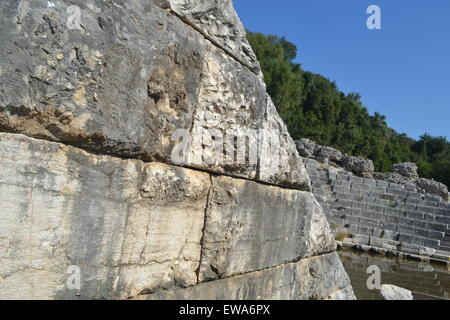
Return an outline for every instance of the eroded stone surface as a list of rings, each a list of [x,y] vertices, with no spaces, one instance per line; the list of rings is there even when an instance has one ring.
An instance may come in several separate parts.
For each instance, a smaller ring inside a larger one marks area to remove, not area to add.
[[[200,242],[204,220],[204,213],[211,180],[207,174],[160,164],[145,164],[136,160],[123,160],[106,156],[95,156],[78,149],[40,140],[31,139],[24,136],[0,133],[0,211],[2,218],[0,222],[0,298],[5,299],[17,298],[25,299],[77,298],[76,294],[80,293],[80,298],[125,298],[136,295],[143,290],[174,285],[186,286],[196,284],[197,280],[196,272],[200,257]],[[64,284],[69,275],[65,273],[69,266],[78,266],[81,271],[81,291],[69,290]]]
[[[382,284],[381,291],[380,289],[381,294],[385,300],[401,300],[406,301],[413,300],[413,296],[411,292],[411,291],[405,289],[397,286],[384,284],[383,286]]]
[[[139,296],[137,300],[201,300],[205,299],[230,300],[351,300],[355,298],[349,279],[337,254],[333,253],[302,260],[297,263],[292,263],[264,270],[226,279],[204,283],[187,289],[175,288],[168,290],[161,290],[152,294]]]
[[[163,8],[170,8],[187,22],[197,28],[220,47],[224,49],[231,55],[250,68],[253,72],[260,73],[259,63],[251,47],[246,38],[246,31],[234,9],[231,1],[215,0],[153,0]]]
[[[310,193],[267,186],[244,180],[238,180],[227,177],[213,177],[213,188],[206,217],[205,231],[200,272],[200,281],[226,277],[255,270],[259,270],[289,262],[296,261],[306,257],[336,250],[336,245],[321,207]]]
[[[185,152],[195,159],[182,165],[234,176],[302,189],[309,190],[309,180],[295,146],[266,91],[262,78],[251,71],[176,16],[147,0],[109,2],[94,0],[87,5],[82,1],[53,1],[51,7],[45,0],[0,2],[2,28],[0,54],[2,71],[0,75],[0,130],[71,144],[85,149],[125,157],[176,164],[172,152],[181,142],[173,135],[179,130],[185,130],[194,142]],[[230,138],[232,148],[239,149],[243,163],[234,158],[224,162],[208,161],[217,155],[208,153],[207,142],[199,131],[207,128],[210,135],[217,132]],[[237,19],[229,1],[198,1],[201,15],[191,12],[187,16],[197,17],[203,24],[205,12],[210,18],[210,7],[217,11],[214,16],[225,21]],[[76,29],[67,22],[71,19],[69,7],[75,5],[80,11],[80,23]],[[246,37],[239,26],[235,38]],[[255,156],[249,155],[248,146],[255,147]],[[241,146],[233,139],[245,136]],[[184,8],[183,2],[177,2],[177,8]],[[217,36],[228,33],[217,30]],[[272,148],[264,141],[272,141]],[[233,44],[224,37],[226,44]],[[238,25],[237,20],[231,24]]]

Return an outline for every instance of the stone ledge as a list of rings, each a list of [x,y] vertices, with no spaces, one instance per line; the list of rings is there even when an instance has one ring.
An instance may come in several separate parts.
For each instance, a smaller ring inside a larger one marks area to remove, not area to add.
[[[202,300],[206,299],[223,300],[332,300],[351,300],[355,299],[348,276],[346,275],[337,253],[332,253],[302,260],[297,263],[291,263],[264,270],[230,278],[203,283],[190,288],[174,288],[167,290],[160,290],[150,294],[138,296],[135,300]],[[333,273],[334,277],[329,277],[329,273]]]

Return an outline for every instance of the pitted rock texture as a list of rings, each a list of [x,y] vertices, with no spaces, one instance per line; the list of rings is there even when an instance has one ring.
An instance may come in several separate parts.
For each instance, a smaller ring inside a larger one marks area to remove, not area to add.
[[[215,0],[154,0],[154,2],[163,8],[171,9],[185,21],[195,27],[218,46],[256,73],[261,73],[258,60],[246,38],[246,31],[234,9],[231,1]]]
[[[408,163],[399,163],[392,166],[391,171],[391,172],[400,174],[401,175],[408,178],[416,179],[420,178],[417,172],[418,168],[416,164],[414,163],[406,162]]]
[[[196,271],[199,265],[204,212],[211,179],[207,174],[155,163],[146,165],[137,160],[123,160],[106,156],[96,156],[75,148],[16,135],[0,133],[0,211],[2,218],[0,224],[0,237],[3,241],[0,247],[0,299],[28,299],[75,298],[80,293],[80,298],[125,298],[139,294],[142,290],[175,285],[192,285],[197,283]],[[65,286],[68,266],[79,266],[81,270],[81,292],[70,290]]]
[[[345,156],[342,158],[342,162],[341,164],[344,169],[353,172],[355,175],[366,178],[372,178],[375,170],[373,162],[371,160],[362,158],[360,157],[349,156]]]
[[[269,96],[256,60],[245,39],[245,32],[229,1],[139,0],[134,1],[72,0],[12,0],[0,2],[0,42],[0,237],[0,299],[125,299],[145,294],[158,298],[183,296],[195,298],[353,299],[353,292],[336,252],[336,245],[321,207],[310,192],[310,180],[295,145]],[[73,287],[73,278],[79,270],[80,288]]]
[[[253,273],[249,295],[278,297],[277,290],[265,284],[273,275],[285,284],[283,297],[304,298],[352,298],[352,292],[341,264],[335,256],[326,254],[335,250],[336,246],[321,208],[310,193],[280,188],[228,177],[215,177],[206,173],[159,163],[144,163],[139,160],[127,160],[106,156],[94,155],[77,148],[15,134],[0,133],[0,212],[3,217],[0,222],[0,299],[124,299],[144,293],[174,288],[195,287],[204,281]],[[225,297],[234,298],[237,293],[227,287],[227,282],[205,284],[193,290],[206,299],[214,298],[218,289]],[[72,265],[80,269],[81,290],[73,290],[66,285],[69,276],[66,272]],[[302,276],[310,263],[320,269],[310,276]],[[237,278],[230,280],[233,288],[243,284]],[[267,268],[274,268],[268,277],[260,277]],[[286,275],[283,266],[292,262]],[[337,274],[339,278],[329,276],[330,269]],[[301,294],[295,291],[298,285],[301,289]],[[294,268],[295,263],[302,267],[298,270]],[[213,291],[202,290],[213,286]]]
[[[411,291],[405,289],[397,286],[384,284],[381,288],[380,292],[384,299],[387,300],[393,300],[408,301],[413,300],[413,296]]]
[[[348,277],[336,252],[316,257],[305,259],[297,263],[292,263],[264,270],[226,279],[204,283],[187,289],[176,288],[168,290],[160,290],[152,294],[139,296],[137,300],[166,300],[170,299],[183,300],[202,300],[206,299],[223,300],[352,300],[356,299]]]
[[[444,200],[448,202],[450,199],[450,195],[447,186],[441,183],[434,180],[426,179],[421,178],[421,179],[416,180],[416,184],[419,190],[425,193],[435,194],[441,196]]]
[[[237,180],[227,177],[213,177],[213,186],[206,218],[200,274],[200,281],[227,277],[252,271],[259,270],[298,260],[326,252],[336,251],[336,244],[322,209],[311,193],[294,190],[286,190],[275,187],[266,186],[243,180]]]
[[[2,29],[0,53],[0,130],[64,143],[105,154],[180,165],[173,157],[174,148],[181,143],[173,134],[182,129],[193,138],[192,144],[184,153],[189,160],[181,165],[249,179],[306,190],[310,188],[309,180],[296,148],[266,91],[262,78],[208,40],[199,32],[168,11],[148,0],[106,2],[94,0],[87,6],[84,1],[53,1],[50,7],[46,1],[14,0],[0,3]],[[241,28],[229,1],[195,1],[197,5],[192,7],[189,2],[170,1],[179,9],[188,8],[186,16],[196,20],[197,25],[215,16],[219,25],[234,25],[233,30],[209,28],[206,21],[204,27],[232,47],[234,42],[227,40],[232,34],[238,48],[246,47],[245,34]],[[227,150],[216,150],[203,132],[203,128],[230,141]],[[79,8],[81,21],[78,28],[69,28],[70,5]],[[228,158],[224,161],[219,161],[222,154],[232,155],[241,153],[241,160]]]

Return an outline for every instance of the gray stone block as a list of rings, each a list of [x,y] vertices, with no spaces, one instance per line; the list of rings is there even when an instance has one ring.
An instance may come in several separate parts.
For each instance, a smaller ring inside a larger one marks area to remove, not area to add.
[[[405,216],[405,217],[418,220],[424,220],[424,213],[413,211],[406,211]]]
[[[427,222],[425,221],[417,220],[413,220],[413,221],[412,225],[416,228],[426,229],[427,227]]]
[[[370,227],[372,229],[380,225],[380,222],[379,222],[375,220],[362,217],[360,219],[359,226],[368,227]],[[371,230],[371,231],[372,232],[374,230]],[[364,234],[366,234],[365,231]]]
[[[387,188],[389,186],[389,182],[380,180],[376,180],[376,185],[380,187]]]
[[[422,203],[424,202],[420,199],[412,198],[407,198],[405,202],[407,204],[413,205],[415,206],[424,204]]]
[[[360,244],[363,245],[369,245],[370,241],[370,236],[366,234],[354,234],[352,238],[354,243]]]
[[[337,180],[345,181],[349,181],[350,176],[348,175],[338,174],[337,176]]]
[[[348,186],[332,186],[332,191],[335,192],[344,194],[348,194],[350,191],[350,187]]]
[[[384,208],[385,207],[374,204],[367,203],[366,206],[366,210],[369,210],[376,213],[380,213],[380,214],[384,213]]]
[[[358,225],[354,225],[352,224],[348,226],[348,230],[350,234],[356,234],[358,231]]]
[[[359,225],[358,229],[358,233],[366,235],[372,235],[373,232],[373,228],[367,227],[368,226]]]
[[[438,206],[438,202],[426,200],[424,202],[423,200],[423,205],[429,207],[433,208],[437,208]],[[436,211],[435,209],[434,211]]]
[[[385,213],[389,215],[400,217],[403,217],[405,215],[405,211],[403,209],[393,208],[385,208]]]
[[[400,233],[399,236],[399,241],[402,243],[410,243],[411,241],[411,237],[413,236],[406,234]]]
[[[382,226],[383,230],[387,231],[391,231],[393,232],[397,231],[397,225],[395,225],[397,224],[387,223]]]
[[[376,236],[371,236],[369,242],[370,245],[376,247],[382,248],[384,243],[383,239],[380,238]]]
[[[373,228],[372,236],[375,237],[381,238],[383,236],[384,232],[383,230],[377,228]]]
[[[436,214],[437,209],[432,207],[424,206],[422,206],[418,205],[416,210],[423,213]]]
[[[374,203],[377,205],[379,205],[385,207],[389,207],[390,205],[390,201],[383,199],[375,199]]]
[[[412,226],[413,220],[408,218],[403,217],[399,217],[398,220],[398,224],[401,225]]]
[[[360,222],[360,218],[358,217],[353,216],[350,216],[346,217],[346,222],[350,224],[357,225],[359,225]]]
[[[364,183],[364,179],[356,176],[351,176],[348,181],[352,184],[359,185],[363,185]]]
[[[399,234],[395,232],[388,230],[384,230],[382,235],[383,239],[390,240],[394,240],[392,241],[398,240]]]
[[[425,200],[432,201],[438,203],[440,203],[442,200],[442,198],[436,195],[426,194],[424,198]]]
[[[372,186],[357,184],[352,184],[351,189],[351,190],[355,190],[362,191],[370,192],[373,188]]]
[[[436,231],[432,230],[428,230],[429,234],[429,238],[431,239],[438,240],[443,240],[444,238],[445,233],[443,232]]]
[[[299,262],[287,264],[263,270],[215,281],[211,281],[187,288],[174,287],[167,290],[161,289],[151,294],[138,296],[135,300],[254,300],[324,300],[355,299],[350,281],[336,252],[311,258],[304,259]]]
[[[404,189],[389,187],[388,189],[387,187],[387,192],[394,195],[394,196],[399,197],[406,199],[407,195],[408,195],[408,191],[404,190]]]
[[[427,222],[427,229],[431,230],[432,231],[446,232],[447,230],[447,225],[445,224],[429,222]]]
[[[414,234],[420,237],[427,238],[429,235],[429,231],[423,229],[417,228],[414,229]]]
[[[336,246],[334,239],[322,209],[315,200],[311,193],[294,190],[289,190],[260,184],[251,181],[223,176],[213,177],[213,189],[211,193],[210,204],[206,213],[199,280],[201,282],[235,275],[277,266],[284,263],[335,250]]]
[[[404,252],[414,254],[419,254],[420,246],[420,245],[413,244],[407,243],[402,243],[401,246],[401,251]]]
[[[413,211],[417,210],[417,206],[419,205],[408,203],[405,202],[405,203],[404,207],[405,211]]]
[[[431,239],[427,239],[425,244],[428,248],[429,247],[436,249],[440,244],[440,241],[438,240]]]
[[[435,219],[439,222],[443,224],[445,224],[450,225],[450,216],[439,216]]]
[[[393,182],[389,182],[389,187],[392,188],[399,189],[403,189],[403,185],[398,184]]]
[[[421,200],[423,199],[423,195],[416,192],[408,192],[407,199],[412,199]]]
[[[396,224],[398,223],[398,217],[392,216],[386,216],[386,221],[387,223]]]
[[[411,243],[419,246],[425,246],[426,244],[426,238],[424,238],[416,236],[412,236],[411,239]]]
[[[401,224],[397,225],[397,230],[399,233],[414,234],[414,227],[405,225],[399,225]]]
[[[435,219],[437,219],[435,215],[431,214],[424,214],[424,221],[430,222],[434,222],[438,221]]]
[[[351,208],[352,206],[352,201],[345,199],[337,199],[337,202],[336,202],[339,206],[347,208]]]
[[[352,204],[352,208],[354,209],[363,210],[366,208],[366,203],[362,202],[353,202]]]

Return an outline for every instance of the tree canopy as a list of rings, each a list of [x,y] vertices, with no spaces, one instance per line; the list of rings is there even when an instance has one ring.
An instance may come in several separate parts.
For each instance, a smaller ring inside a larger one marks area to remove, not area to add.
[[[422,177],[431,178],[444,183],[450,187],[450,144],[445,137],[435,137],[425,134],[417,141],[404,134],[395,131],[387,125],[385,116],[378,113],[371,115],[361,101],[361,95],[357,93],[346,94],[340,91],[335,83],[318,74],[303,70],[300,64],[294,62],[297,56],[297,47],[283,37],[248,32],[248,39],[254,50],[260,62],[267,86],[268,93],[272,98],[293,139],[308,138],[320,144],[334,147],[351,155],[366,157],[373,160],[377,170],[382,172],[389,171],[393,164],[401,162],[415,162],[419,168],[419,173]]]

